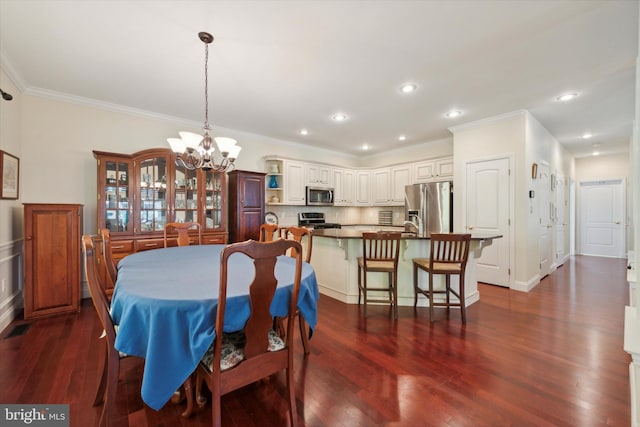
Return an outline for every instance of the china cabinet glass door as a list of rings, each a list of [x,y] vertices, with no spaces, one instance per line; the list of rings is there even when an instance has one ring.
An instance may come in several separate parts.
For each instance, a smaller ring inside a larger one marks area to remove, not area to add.
[[[140,191],[139,197],[140,203],[140,219],[139,230],[143,232],[162,231],[167,221],[167,213],[168,209],[167,200],[167,188],[166,181],[168,172],[167,165],[168,165],[167,158],[161,157],[142,160],[139,165]]]
[[[124,232],[130,231],[129,179],[130,177],[129,164],[125,162],[109,161],[105,161],[106,177],[104,197],[105,209],[105,226],[111,233]]]
[[[174,196],[175,194],[174,207],[174,217],[173,221],[178,222],[198,222],[198,186],[200,185],[196,170],[189,170],[183,167],[176,166]]]
[[[223,202],[222,198],[223,184],[222,178],[223,174],[219,172],[207,171],[205,173],[205,199],[204,210],[205,222],[203,225],[205,229],[219,229],[222,225],[222,208]]]

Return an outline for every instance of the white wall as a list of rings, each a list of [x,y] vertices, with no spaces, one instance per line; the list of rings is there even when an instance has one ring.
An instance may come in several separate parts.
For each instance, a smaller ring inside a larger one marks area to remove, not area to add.
[[[511,249],[515,256],[511,264],[512,274],[517,281],[525,281],[524,270],[525,272],[526,255],[530,250],[527,245],[526,230],[529,215],[522,196],[528,191],[527,178],[530,174],[525,167],[525,134],[526,112],[521,111],[511,113],[455,127],[451,129],[454,134],[454,183],[464,184],[466,163],[473,161],[503,157],[511,157],[514,162],[510,165],[512,174],[516,177],[514,181],[515,188],[511,190],[511,196],[515,198],[515,211],[512,220],[512,226],[515,247]],[[454,230],[461,231],[465,229],[462,209],[464,204],[462,191],[455,191],[454,196]]]
[[[454,135],[454,180],[461,182],[464,178],[465,164],[470,161],[508,156],[512,158],[511,170],[514,186],[511,193],[514,203],[514,213],[511,219],[514,236],[513,259],[511,267],[517,289],[527,288],[539,281],[539,222],[540,214],[538,200],[528,198],[529,190],[536,190],[536,186],[531,174],[531,166],[534,162],[547,164],[552,172],[561,173],[568,179],[572,177],[572,161],[571,157],[533,115],[526,111],[518,111],[511,113],[451,128]],[[461,192],[456,192],[454,203],[454,230],[464,230],[462,210],[463,202]],[[565,247],[569,247],[567,231]]]
[[[22,97],[17,88],[1,68],[0,71],[0,88],[14,96],[12,101],[6,101],[0,98],[0,149],[20,159],[20,167],[19,200],[0,200],[0,332],[15,316],[15,307],[21,305],[21,293],[19,287],[21,282],[22,266],[22,202],[24,177],[21,147]]]

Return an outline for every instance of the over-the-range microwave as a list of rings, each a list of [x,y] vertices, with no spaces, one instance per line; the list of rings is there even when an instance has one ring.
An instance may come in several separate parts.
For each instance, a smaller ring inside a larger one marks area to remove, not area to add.
[[[333,188],[328,188],[312,187],[306,186],[306,205],[311,206],[332,206],[334,203],[334,192]]]

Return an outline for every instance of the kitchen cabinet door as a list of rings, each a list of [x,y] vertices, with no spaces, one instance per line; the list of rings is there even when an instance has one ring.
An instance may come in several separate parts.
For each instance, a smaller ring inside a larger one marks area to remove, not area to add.
[[[411,184],[412,174],[412,165],[402,165],[391,168],[391,186],[390,190],[391,196],[391,205],[404,205],[405,191],[405,186]]]
[[[368,206],[372,204],[371,185],[371,171],[356,171],[356,205],[361,206]]]
[[[354,187],[355,175],[352,170],[342,169],[333,169],[333,180],[335,192],[334,201],[334,206],[352,206],[354,203]]]
[[[389,168],[383,168],[381,169],[377,169],[372,172],[372,178],[373,186],[372,184],[373,204],[379,206],[387,206],[390,202],[390,197],[391,177]]]
[[[313,164],[306,164],[305,169],[306,185],[313,187],[332,187],[332,179],[331,169],[329,166]]]
[[[285,204],[292,205],[305,205],[306,192],[305,183],[305,167],[304,163],[295,161],[285,161],[284,166],[285,167],[284,178],[285,183],[284,190]]]

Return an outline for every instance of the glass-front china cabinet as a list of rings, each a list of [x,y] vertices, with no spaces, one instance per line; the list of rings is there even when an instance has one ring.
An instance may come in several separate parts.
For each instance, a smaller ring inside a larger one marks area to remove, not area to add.
[[[94,151],[94,156],[97,160],[98,171],[97,178],[97,220],[98,234],[103,227],[110,231],[114,256],[117,261],[130,253],[163,246],[163,232],[166,222],[197,222],[201,226],[204,244],[227,243],[227,234],[225,224],[226,200],[226,173],[198,170],[191,170],[175,165],[175,155],[168,149],[150,149],[131,154],[125,154]]]

